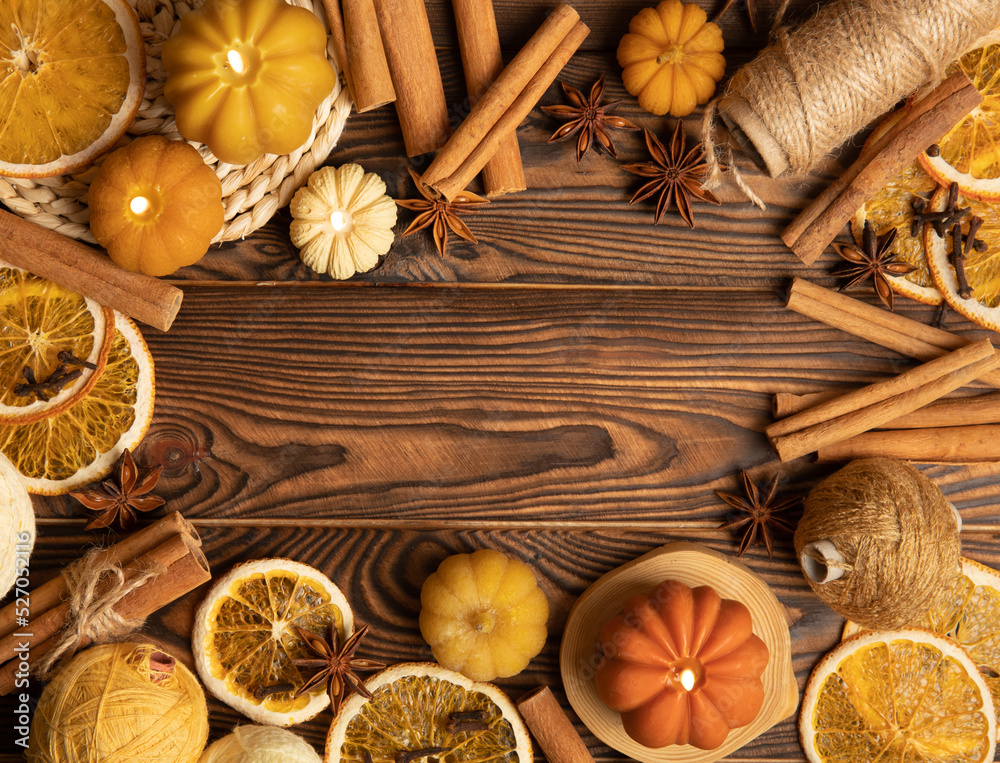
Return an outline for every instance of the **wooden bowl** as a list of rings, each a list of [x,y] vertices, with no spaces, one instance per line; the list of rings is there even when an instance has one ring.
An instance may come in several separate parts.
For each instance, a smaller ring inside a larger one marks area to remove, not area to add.
[[[764,581],[735,559],[693,543],[675,542],[656,549],[604,575],[589,587],[574,604],[565,626],[560,655],[560,669],[567,696],[574,710],[588,728],[607,745],[643,763],[707,763],[727,756],[793,713],[798,703],[798,689],[791,662],[790,636],[783,607]],[[664,579],[676,579],[692,587],[709,584],[723,597],[740,601],[748,607],[753,619],[753,630],[768,646],[770,658],[762,678],[765,695],[761,710],[751,724],[731,731],[722,745],[714,750],[703,750],[687,745],[676,745],[655,749],[639,744],[624,732],[619,714],[606,707],[598,696],[594,681],[595,670],[600,660],[599,635],[604,623],[622,611],[628,597],[648,594]]]

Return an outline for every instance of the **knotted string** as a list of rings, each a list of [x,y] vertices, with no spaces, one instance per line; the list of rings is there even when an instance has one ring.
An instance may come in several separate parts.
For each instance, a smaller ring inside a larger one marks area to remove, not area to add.
[[[82,646],[89,643],[110,643],[122,640],[145,623],[145,618],[124,618],[115,611],[115,607],[126,596],[165,571],[164,565],[154,563],[130,580],[126,579],[124,570],[118,565],[99,558],[104,549],[95,547],[62,571],[68,586],[69,617],[67,623],[57,635],[55,646],[41,658],[35,669],[36,675],[43,680],[48,680],[65,657],[71,657]]]

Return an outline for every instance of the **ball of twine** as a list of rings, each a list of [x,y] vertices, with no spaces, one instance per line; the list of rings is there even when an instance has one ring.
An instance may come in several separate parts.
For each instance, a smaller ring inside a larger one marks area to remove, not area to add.
[[[817,485],[806,498],[804,513],[794,535],[795,548],[810,586],[826,604],[842,616],[868,628],[877,629],[914,625],[930,608],[936,598],[960,570],[959,517],[935,484],[908,463],[886,458],[855,460]]]
[[[76,763],[80,761],[99,761],[106,763],[193,763],[204,748],[208,734],[207,706],[203,690],[191,672],[154,646],[128,643],[94,647],[78,654],[56,676],[43,692],[33,719],[27,756],[30,763]]]
[[[314,748],[294,733],[284,728],[246,725],[236,727],[230,735],[216,741],[205,750],[197,763],[322,763],[322,759]]]
[[[35,535],[35,517],[31,500],[22,477],[10,461],[0,453],[0,561],[0,598],[6,595],[14,585],[20,572],[27,569],[28,558],[33,547]]]
[[[748,137],[774,177],[789,169],[795,174],[807,173],[824,156],[872,122],[906,96],[940,81],[946,67],[1000,26],[1000,3],[990,0],[839,0],[822,7],[814,17],[790,33],[780,29],[774,42],[734,75],[719,105],[720,114]]]

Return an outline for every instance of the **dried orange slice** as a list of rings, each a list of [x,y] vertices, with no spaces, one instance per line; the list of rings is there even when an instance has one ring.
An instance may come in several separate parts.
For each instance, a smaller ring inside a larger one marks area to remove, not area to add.
[[[140,109],[145,89],[145,50],[138,18],[126,0],[21,0],[0,3],[0,175],[37,178],[63,174],[82,168],[109,149],[123,136]]]
[[[919,160],[929,175],[942,185],[957,182],[963,195],[972,199],[1000,201],[1000,44],[992,44],[972,51],[961,58],[955,67],[965,72],[984,97],[983,102],[971,112],[940,141],[938,156],[922,155]]]
[[[1000,712],[1000,573],[971,559],[962,558],[962,571],[925,616],[914,625],[954,640],[964,648],[979,668]],[[844,638],[863,632],[864,628],[849,620],[844,627]]]
[[[0,264],[0,424],[30,423],[62,412],[87,395],[96,383],[106,364],[114,329],[114,312],[58,285],[17,268]],[[25,370],[38,381],[50,378],[61,366],[69,372],[80,371],[80,377],[56,391],[43,394],[44,399],[32,394],[19,395],[15,389],[26,381]],[[96,365],[96,370],[60,361],[61,353],[68,353],[75,359]]]
[[[955,268],[951,261],[953,242],[949,232],[942,240],[929,225],[925,232],[925,245],[929,270],[934,282],[947,304],[960,314],[981,326],[1000,331],[1000,205],[959,196],[958,205],[971,208],[971,216],[980,216],[984,221],[977,234],[977,238],[985,242],[988,247],[982,253],[973,249],[967,254],[964,265],[965,274],[973,292],[967,300],[960,295]],[[928,210],[939,211],[946,205],[947,190],[942,188],[935,192]],[[962,226],[963,233],[969,230],[968,216]]]
[[[155,391],[153,363],[146,345],[134,322],[115,312],[115,333],[109,349],[106,367],[88,394],[59,414],[21,425],[0,425],[0,452],[7,456],[25,479],[29,493],[48,495],[62,494],[105,476],[125,449],[134,449],[147,431],[152,419]]]
[[[311,719],[330,704],[324,683],[303,696],[294,696],[310,677],[293,664],[291,660],[309,657],[309,652],[297,630],[301,628],[326,638],[332,624],[344,640],[353,632],[353,616],[347,601],[338,587],[318,570],[303,564],[283,559],[262,559],[238,565],[215,583],[196,614],[192,645],[197,670],[202,680],[213,695],[256,722],[278,726],[288,726]]]
[[[478,682],[433,663],[402,663],[377,674],[364,684],[373,696],[369,700],[356,693],[344,703],[329,732],[325,760],[335,763],[365,760],[365,751],[376,761],[391,761],[397,753],[444,748],[448,753],[427,752],[421,761],[429,756],[457,763],[532,763],[531,743],[522,719],[510,699],[493,684]],[[453,724],[472,717],[477,719],[472,728],[464,729]]]
[[[823,658],[810,677],[805,690],[799,722],[800,739],[808,760],[814,763],[922,762],[927,763],[976,763],[993,759],[996,742],[996,714],[990,691],[972,659],[957,643],[927,631],[915,628],[892,631],[863,632],[843,642]]]

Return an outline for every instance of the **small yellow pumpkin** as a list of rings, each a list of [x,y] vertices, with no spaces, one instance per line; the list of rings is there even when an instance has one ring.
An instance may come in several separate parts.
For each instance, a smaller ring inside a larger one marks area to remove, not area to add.
[[[628,33],[622,39],[617,50],[617,59],[623,70],[623,83],[627,91],[638,98],[639,105],[653,115],[687,116],[699,105],[707,102],[715,92],[717,82],[723,77],[726,63],[721,53],[724,48],[721,30],[717,25],[708,21],[705,11],[695,4],[685,4],[677,0],[664,0],[655,8],[644,8],[630,21]]]
[[[224,221],[221,183],[213,170],[205,164],[197,150],[184,141],[172,141],[158,134],[140,138],[114,152],[105,160],[89,189],[90,226],[95,239],[105,248],[113,261],[122,268],[155,276],[166,276],[180,268],[195,263],[205,254]]]
[[[538,586],[531,568],[494,550],[483,549],[470,554],[459,554],[446,558],[435,573],[429,576],[422,587],[419,623],[422,636],[432,648],[433,655],[442,666],[461,673],[477,682],[512,676],[522,671],[541,650],[547,638],[548,601]]]

